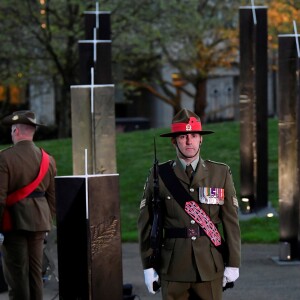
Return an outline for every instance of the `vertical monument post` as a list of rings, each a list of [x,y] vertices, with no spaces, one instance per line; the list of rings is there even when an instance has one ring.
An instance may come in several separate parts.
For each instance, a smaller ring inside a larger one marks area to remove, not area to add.
[[[296,45],[299,40],[299,35],[294,35],[279,35],[278,84],[278,108],[279,136],[279,175],[279,211],[280,233],[280,239],[279,260],[285,260],[300,259],[300,236],[300,223],[299,208],[300,204],[299,193],[299,183],[300,177],[299,170],[300,156],[299,158],[300,119],[300,115],[299,111],[300,107],[299,99],[300,95],[299,86],[299,59]]]
[[[85,12],[86,40],[79,41],[80,73],[80,85],[71,86],[73,176],[56,177],[57,203],[58,266],[59,274],[59,293],[60,299],[85,299],[89,300],[98,299],[108,300],[113,299],[122,299],[122,263],[118,174],[116,174],[115,116],[114,85],[112,84],[111,65],[110,14],[106,12],[99,12],[97,3],[95,12]]]
[[[88,148],[88,155],[90,159],[88,169],[88,174],[107,174],[116,172],[115,121],[114,85],[112,83],[111,58],[110,21],[110,12],[95,11],[95,12],[85,12],[86,36],[86,40],[79,40],[80,72],[80,85],[75,86],[71,86],[72,122],[73,172],[74,175],[83,174],[85,169],[84,162],[84,151]],[[98,37],[104,38],[100,41]]]
[[[297,177],[299,180],[300,176],[300,122],[300,44],[296,21],[294,21],[295,35],[295,39],[297,51],[297,70],[296,74],[297,82],[297,103],[296,107],[297,119]],[[299,191],[298,189],[298,194],[297,201],[299,201],[295,203],[295,206],[296,212],[298,208],[298,214],[295,220],[295,226],[298,226],[297,240],[296,244],[292,246],[292,250],[291,253],[292,259],[295,259],[300,260],[300,201],[299,197],[300,191],[299,185],[298,184]]]
[[[240,31],[240,171],[241,185],[240,190],[242,202],[242,208],[243,212],[253,212],[268,206],[268,104],[268,69],[267,46],[267,7],[261,6],[240,7],[239,13]]]
[[[59,286],[59,299],[75,299],[98,300],[122,299],[122,260],[120,226],[120,213],[119,202],[115,200],[119,199],[118,180],[118,174],[113,175],[98,175],[64,176],[56,177],[57,203],[57,238],[58,260]]]

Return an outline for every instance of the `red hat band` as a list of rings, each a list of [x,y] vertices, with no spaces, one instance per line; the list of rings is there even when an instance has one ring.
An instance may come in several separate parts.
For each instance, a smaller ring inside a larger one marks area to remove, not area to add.
[[[202,129],[201,122],[200,122],[194,117],[190,117],[189,119],[189,123],[173,123],[171,126],[172,133],[173,132],[178,132],[201,131]]]

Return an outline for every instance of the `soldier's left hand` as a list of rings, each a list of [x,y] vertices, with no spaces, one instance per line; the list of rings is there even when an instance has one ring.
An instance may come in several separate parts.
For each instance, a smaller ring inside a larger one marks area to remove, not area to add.
[[[231,267],[225,267],[223,279],[223,287],[225,287],[227,283],[236,281],[238,279],[239,275],[239,268]]]

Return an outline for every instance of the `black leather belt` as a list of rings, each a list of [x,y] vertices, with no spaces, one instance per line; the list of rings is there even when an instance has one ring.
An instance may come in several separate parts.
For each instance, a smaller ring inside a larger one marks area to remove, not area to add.
[[[45,192],[39,192],[35,191],[33,192],[26,197],[27,198],[33,198],[44,197],[45,196]]]
[[[187,228],[165,228],[165,238],[188,238],[204,236],[205,234],[203,230],[203,229],[198,226],[199,227]]]

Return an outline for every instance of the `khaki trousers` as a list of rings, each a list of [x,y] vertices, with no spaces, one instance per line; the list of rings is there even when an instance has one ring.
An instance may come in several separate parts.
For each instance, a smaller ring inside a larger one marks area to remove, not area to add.
[[[45,232],[14,231],[14,232],[4,233],[4,241],[2,247],[3,269],[4,276],[9,288],[9,300],[43,300],[43,294],[42,266],[43,258],[43,251],[45,235]]]
[[[204,282],[190,283],[182,282],[178,282],[162,281],[162,299],[165,300],[221,300],[223,291],[222,286],[222,277],[212,281]]]

